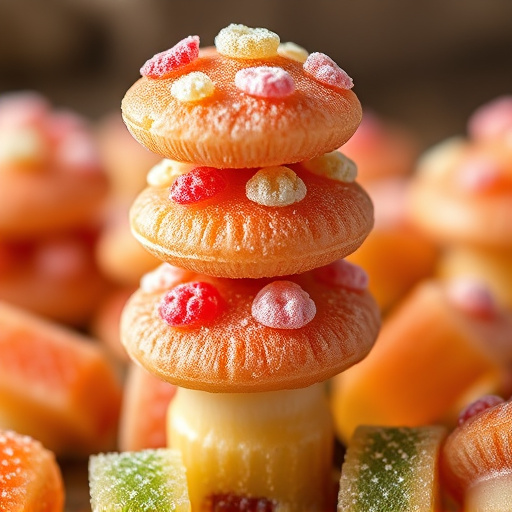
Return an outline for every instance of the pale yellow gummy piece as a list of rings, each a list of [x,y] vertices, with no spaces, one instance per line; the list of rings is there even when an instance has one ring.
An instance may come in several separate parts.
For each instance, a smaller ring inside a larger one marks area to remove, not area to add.
[[[147,176],[147,181],[148,185],[158,187],[166,187],[172,185],[176,178],[183,174],[187,173],[195,167],[193,164],[185,163],[169,159],[164,159],[152,167]]]
[[[219,32],[215,39],[216,48],[219,53],[228,57],[243,59],[253,59],[273,57],[276,56],[280,40],[278,35],[264,28],[251,28],[241,24],[231,24]]]
[[[46,151],[44,142],[38,132],[30,128],[26,128],[6,132],[8,133],[0,133],[0,163],[31,163],[40,161],[44,159],[46,155]]]
[[[307,170],[315,174],[329,178],[337,181],[349,183],[354,181],[357,176],[357,166],[353,161],[338,151],[331,152],[301,163]]]
[[[284,166],[276,166],[261,169],[246,183],[246,196],[253,202],[266,206],[280,207],[285,206],[301,201],[306,195],[307,190],[305,184],[292,169]]]
[[[214,94],[215,87],[213,81],[205,73],[199,72],[192,72],[183,76],[174,82],[171,87],[171,95],[179,101],[184,102],[192,102],[199,101]]]
[[[465,152],[468,144],[462,136],[453,136],[437,144],[426,151],[419,159],[417,165],[418,172],[422,177],[441,178],[447,175],[447,173],[462,161]]]
[[[294,60],[301,63],[304,63],[309,55],[309,53],[307,50],[293,42],[287,42],[279,44],[277,51],[280,56]]]

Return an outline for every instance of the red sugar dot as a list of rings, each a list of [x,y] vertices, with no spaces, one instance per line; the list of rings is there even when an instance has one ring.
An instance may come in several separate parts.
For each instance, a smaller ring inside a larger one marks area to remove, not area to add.
[[[353,81],[346,72],[342,69],[328,56],[322,53],[314,52],[309,55],[303,66],[304,71],[312,76],[318,81],[339,89],[347,90],[353,88]]]
[[[221,192],[228,184],[223,176],[217,169],[210,167],[198,167],[178,177],[173,183],[170,189],[170,199],[179,204],[192,204],[204,201],[211,198]]]
[[[247,94],[258,97],[267,98],[279,98],[291,95],[295,89],[295,85],[293,79],[290,74],[283,69],[278,67],[261,66],[259,67],[246,68],[237,72],[235,76],[235,83],[236,87]]]
[[[350,289],[358,291],[362,291],[368,289],[368,276],[364,269],[357,265],[341,259],[342,260],[337,260],[326,266],[319,268],[314,271],[316,277],[320,280],[328,284],[339,286],[343,286]]]
[[[460,278],[450,281],[447,285],[447,296],[451,303],[461,311],[471,315],[485,319],[490,319],[494,318],[497,312],[497,306],[493,295],[489,289],[485,284],[466,278]]]
[[[222,300],[220,295],[214,286],[205,282],[189,282],[177,286],[165,294],[160,304],[159,311],[161,318],[168,324],[174,327],[187,326],[198,326],[202,324],[209,323],[217,317],[220,311]]]
[[[495,395],[484,395],[479,399],[471,403],[465,408],[460,412],[458,419],[458,424],[461,425],[467,421],[470,418],[489,408],[493,407],[505,401],[502,397]]]
[[[175,70],[188,64],[197,58],[199,54],[199,48],[200,40],[198,36],[189,36],[179,42],[171,48],[155,55],[144,64],[140,70],[141,75],[147,77],[155,79],[162,79],[166,78]]]
[[[316,314],[316,305],[307,292],[304,291],[298,284],[288,281],[274,281],[261,289],[254,299],[251,310],[253,318],[258,322],[268,327],[280,329],[298,329],[306,325],[313,319]]]

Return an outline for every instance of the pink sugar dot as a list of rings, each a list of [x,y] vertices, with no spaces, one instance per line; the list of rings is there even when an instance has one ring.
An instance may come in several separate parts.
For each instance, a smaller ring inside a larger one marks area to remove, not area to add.
[[[0,102],[0,129],[10,129],[30,126],[31,127],[42,127],[46,121],[47,117],[50,112],[50,105],[44,97],[34,92],[25,91],[23,92],[10,93],[2,95]]]
[[[512,96],[502,96],[478,108],[469,119],[468,124],[468,130],[470,137],[476,140],[492,139],[503,135],[512,132]]]
[[[140,286],[142,290],[148,293],[151,293],[168,289],[185,279],[184,278],[190,273],[184,269],[171,265],[168,263],[163,263],[151,272],[145,274],[141,279]]]
[[[304,71],[312,76],[320,82],[329,85],[338,89],[347,90],[353,87],[353,79],[329,57],[323,53],[315,52],[309,55],[303,66]]]
[[[457,181],[461,188],[470,192],[484,192],[492,187],[499,181],[500,177],[503,173],[498,163],[488,158],[480,158],[467,161],[457,170]]]
[[[482,283],[468,279],[461,279],[452,280],[447,287],[447,294],[448,298],[455,307],[468,314],[484,318],[493,318],[498,310],[493,296],[489,289]]]
[[[283,69],[278,67],[262,66],[242,69],[235,74],[235,84],[237,88],[249,95],[264,98],[281,98],[291,95],[295,89],[295,85],[293,79],[289,73]]]
[[[101,168],[101,162],[98,150],[94,141],[90,135],[85,132],[78,131],[71,132],[60,140],[56,149],[56,159],[66,168],[79,171],[96,172],[100,172]]]
[[[205,282],[190,282],[178,285],[164,295],[159,307],[159,314],[164,321],[171,326],[176,327],[194,327],[211,322],[220,314],[222,301],[220,294],[214,286]]]
[[[467,421],[467,420],[485,410],[500,404],[504,402],[504,399],[502,397],[495,395],[485,395],[466,406],[460,413],[458,419],[458,424],[461,425]]]
[[[147,77],[155,79],[163,79],[168,77],[174,71],[190,63],[199,57],[199,48],[200,40],[198,36],[189,36],[179,42],[171,48],[154,56],[145,63],[140,70],[141,75]]]
[[[186,205],[198,203],[209,199],[223,191],[226,187],[227,183],[223,175],[216,169],[212,167],[198,167],[185,174],[178,176],[170,188],[170,199],[179,204]]]
[[[366,290],[368,287],[368,274],[359,266],[344,260],[340,259],[326,266],[318,268],[314,272],[316,277],[323,282],[337,286],[342,286],[353,290],[360,291]]]
[[[288,281],[274,281],[263,288],[256,296],[252,304],[251,313],[254,319],[265,326],[280,329],[298,329],[309,323],[314,317],[316,313],[316,306],[314,302],[306,292],[298,284]]]

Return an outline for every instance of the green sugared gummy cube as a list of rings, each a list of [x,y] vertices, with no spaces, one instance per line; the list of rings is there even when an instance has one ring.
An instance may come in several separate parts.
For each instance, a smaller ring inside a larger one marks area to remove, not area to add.
[[[348,446],[342,469],[338,499],[338,512],[433,512],[438,504],[438,465],[440,445],[446,434],[446,428],[439,426],[432,426],[411,428],[360,426],[356,430]]]
[[[167,449],[155,449],[136,452],[128,452],[101,454],[89,457],[89,480],[92,512],[190,512],[190,504],[185,469],[179,451]]]

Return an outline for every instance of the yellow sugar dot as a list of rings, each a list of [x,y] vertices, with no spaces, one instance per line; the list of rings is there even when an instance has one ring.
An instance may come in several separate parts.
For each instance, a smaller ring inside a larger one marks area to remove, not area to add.
[[[232,24],[221,30],[215,39],[215,44],[218,52],[224,56],[240,59],[255,59],[272,57],[276,56],[280,40],[278,35],[264,28],[252,28],[239,24]]]
[[[35,130],[28,128],[5,132],[0,134],[0,162],[14,164],[28,164],[41,162],[47,155],[45,144],[40,134]]]
[[[338,151],[331,152],[301,163],[307,170],[315,174],[341,182],[353,182],[357,176],[357,166],[353,161]]]
[[[308,51],[302,47],[292,42],[287,42],[279,44],[277,51],[280,56],[294,60],[299,62],[304,63],[309,55]]]
[[[169,159],[164,159],[150,169],[147,178],[148,185],[158,187],[166,187],[172,185],[176,178],[186,173],[194,168],[195,165],[176,161]]]
[[[300,201],[305,197],[307,190],[303,181],[298,177],[294,171],[284,166],[275,166],[261,169],[246,183],[246,196],[253,202],[266,206],[283,207]]]
[[[192,72],[183,76],[174,82],[171,87],[171,95],[179,101],[184,102],[192,102],[199,101],[210,96],[214,93],[215,86],[211,79],[205,74],[201,72]]]

